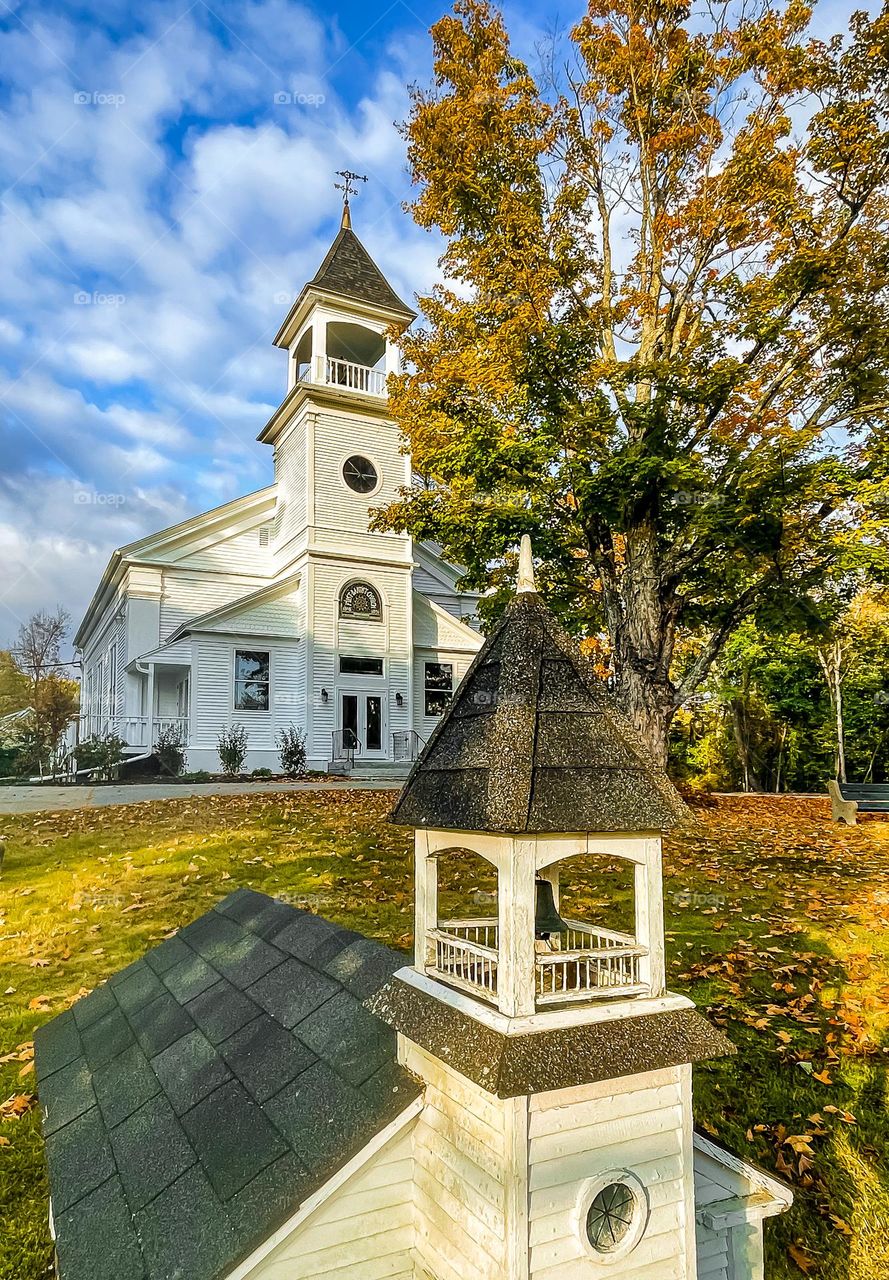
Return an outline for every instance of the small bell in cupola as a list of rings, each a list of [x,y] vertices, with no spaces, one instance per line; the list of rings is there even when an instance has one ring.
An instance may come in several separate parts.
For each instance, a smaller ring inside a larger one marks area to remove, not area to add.
[[[538,943],[549,944],[552,934],[568,934],[569,927],[559,914],[555,902],[552,882],[537,876],[535,883],[536,900],[535,907],[535,938]]]

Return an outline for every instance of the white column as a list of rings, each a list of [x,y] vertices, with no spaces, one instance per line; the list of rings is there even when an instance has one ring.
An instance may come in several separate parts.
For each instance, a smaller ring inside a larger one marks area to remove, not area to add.
[[[529,1210],[530,1206],[529,1127],[529,1097],[506,1099],[502,1104],[506,1142],[504,1180],[505,1218],[505,1263],[503,1280],[530,1280],[530,1233]]]
[[[147,736],[147,750],[151,750],[153,746],[155,715],[155,662],[149,662],[148,667],[147,710],[146,728]]]
[[[312,321],[312,357],[311,380],[317,383],[326,383],[326,336],[327,318],[324,313],[316,309]]]
[[[517,838],[505,845],[499,857],[498,873],[499,948],[498,983],[498,1007],[506,1016],[515,1017],[531,1015],[536,1011],[536,973],[534,928],[535,918],[535,843],[533,839]]]
[[[424,974],[432,958],[431,952],[430,931],[438,926],[438,860],[429,854],[429,836],[427,831],[417,830],[415,834],[415,968]]]
[[[637,943],[648,948],[648,955],[640,961],[640,971],[644,981],[649,985],[651,995],[656,998],[664,993],[666,982],[665,973],[661,849],[661,838],[653,837],[645,840],[645,860],[635,864],[635,897],[636,939]]]
[[[387,337],[385,347],[385,375],[398,374],[401,370],[400,353],[397,344]]]

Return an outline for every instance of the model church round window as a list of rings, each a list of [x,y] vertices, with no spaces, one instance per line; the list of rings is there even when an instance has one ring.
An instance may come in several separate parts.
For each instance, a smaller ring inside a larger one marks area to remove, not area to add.
[[[586,1231],[589,1242],[593,1249],[600,1253],[612,1253],[624,1244],[637,1221],[637,1200],[635,1191],[625,1182],[611,1182],[596,1193],[589,1207],[586,1218]]]
[[[376,489],[378,482],[378,471],[372,462],[366,458],[359,455],[353,455],[347,459],[343,466],[342,472],[345,483],[355,492],[361,494],[367,494],[372,492]]]

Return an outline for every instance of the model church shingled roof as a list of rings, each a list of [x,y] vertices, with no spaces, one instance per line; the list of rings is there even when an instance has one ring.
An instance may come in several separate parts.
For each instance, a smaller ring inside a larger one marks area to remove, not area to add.
[[[449,709],[411,773],[392,814],[395,823],[417,827],[498,832],[629,832],[670,830],[689,816],[682,800],[617,708],[587,659],[557,623],[534,588],[529,543],[525,543],[518,593],[474,660]]]

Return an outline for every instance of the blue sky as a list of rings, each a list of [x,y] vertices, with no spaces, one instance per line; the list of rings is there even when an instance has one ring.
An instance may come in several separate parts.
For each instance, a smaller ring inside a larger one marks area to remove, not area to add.
[[[400,294],[408,300],[436,280],[439,245],[401,210],[409,191],[403,142],[394,123],[407,115],[407,84],[430,80],[430,26],[447,7],[441,3],[311,4],[266,0],[245,4],[181,0],[81,4],[0,0],[0,113],[0,298],[0,646],[32,610],[62,603],[78,620],[114,547],[270,482],[271,453],[254,439],[285,390],[285,358],[270,342],[299,287],[314,273],[338,226],[334,170],[347,167],[370,175],[353,207],[355,228]],[[547,29],[567,27],[581,9],[535,2],[505,8],[517,51],[533,62],[535,43]],[[824,31],[844,28],[853,5],[835,1],[820,8]]]

